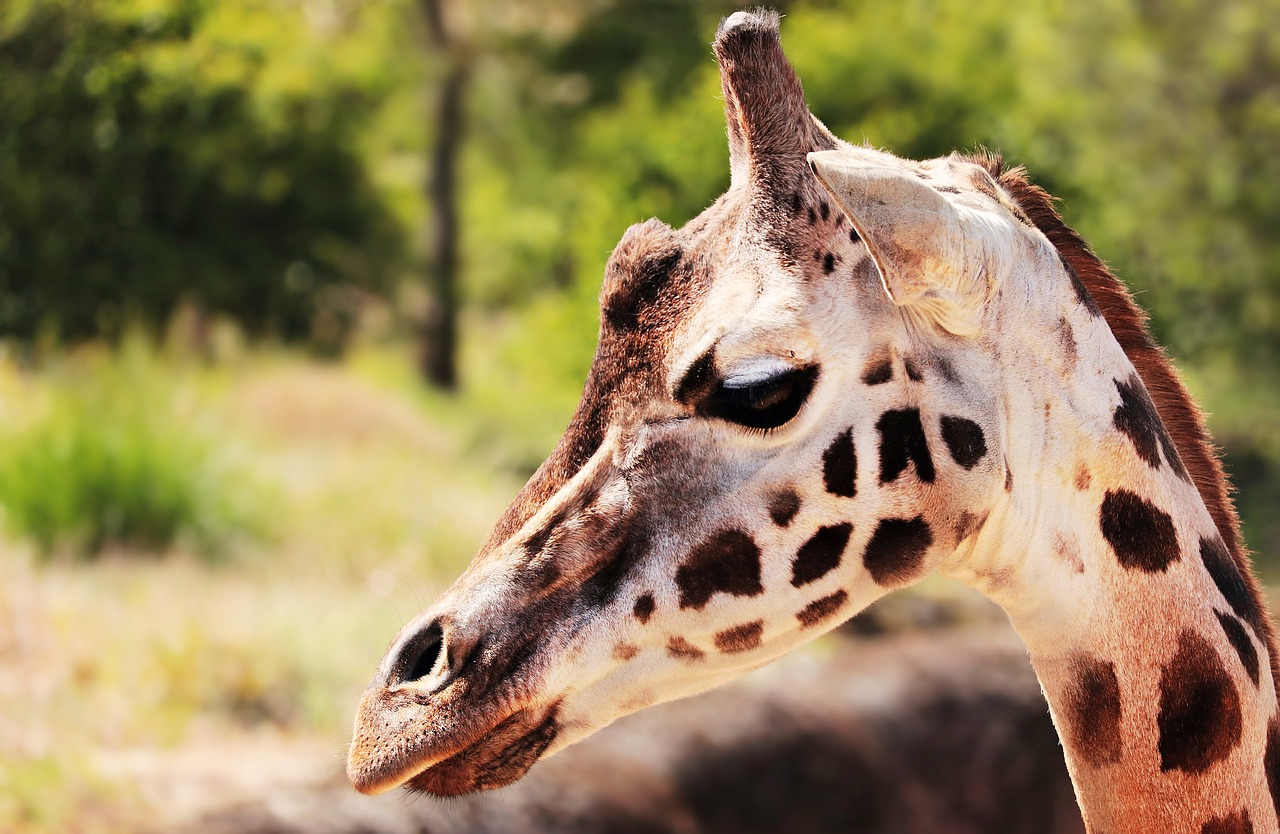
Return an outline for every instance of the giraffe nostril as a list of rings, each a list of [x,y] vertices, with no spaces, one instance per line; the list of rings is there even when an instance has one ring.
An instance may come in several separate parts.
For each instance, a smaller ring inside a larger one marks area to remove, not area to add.
[[[418,681],[435,673],[444,653],[444,634],[439,621],[434,621],[426,628],[405,642],[402,647],[397,663],[393,667],[390,684]]]

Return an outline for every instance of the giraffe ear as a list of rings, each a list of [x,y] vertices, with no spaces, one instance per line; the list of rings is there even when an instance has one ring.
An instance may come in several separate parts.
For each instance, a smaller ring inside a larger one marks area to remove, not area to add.
[[[814,152],[806,156],[812,170],[849,218],[867,246],[887,293],[896,304],[924,313],[940,327],[959,336],[976,333],[991,281],[988,239],[993,229],[973,211],[954,206],[945,196],[909,172],[850,150]]]

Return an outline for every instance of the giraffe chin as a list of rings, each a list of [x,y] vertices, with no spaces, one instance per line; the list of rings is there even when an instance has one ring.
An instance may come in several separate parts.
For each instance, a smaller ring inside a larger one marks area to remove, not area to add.
[[[404,782],[410,791],[442,797],[453,797],[506,786],[522,778],[555,740],[560,730],[558,702],[543,710],[525,708],[503,720],[481,739],[453,755],[430,766]]]

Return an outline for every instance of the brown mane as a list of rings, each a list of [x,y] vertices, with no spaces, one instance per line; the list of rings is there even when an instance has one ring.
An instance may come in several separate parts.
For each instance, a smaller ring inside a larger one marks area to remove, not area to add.
[[[1231,489],[1224,472],[1218,450],[1208,433],[1203,412],[1192,399],[1176,369],[1147,329],[1147,315],[1134,301],[1126,286],[1116,277],[1076,231],[1069,227],[1055,208],[1056,198],[1028,179],[1025,167],[1006,167],[999,156],[982,151],[966,158],[986,169],[1058,251],[1060,255],[1081,280],[1124,351],[1134,365],[1149,394],[1256,605],[1262,613],[1263,639],[1270,656],[1274,682],[1280,687],[1280,660],[1277,656],[1275,629],[1240,533],[1238,515],[1230,496]]]

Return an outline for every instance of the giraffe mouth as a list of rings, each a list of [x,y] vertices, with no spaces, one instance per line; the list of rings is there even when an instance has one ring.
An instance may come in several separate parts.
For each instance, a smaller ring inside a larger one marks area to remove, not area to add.
[[[520,779],[556,739],[560,732],[559,701],[547,706],[527,706],[507,714],[494,724],[450,721],[452,710],[443,710],[426,717],[421,709],[393,709],[378,715],[360,715],[365,721],[358,720],[348,762],[348,776],[355,789],[367,794],[378,794],[403,785],[410,790],[446,798],[505,786]],[[417,744],[394,744],[396,736],[416,738]],[[415,724],[417,732],[403,732]],[[369,704],[364,704],[361,713],[369,712]]]
[[[522,778],[555,740],[560,731],[558,703],[543,712],[523,709],[505,719],[478,741],[447,758],[434,764],[407,780],[406,785],[410,790],[442,797],[452,797],[506,786]]]

